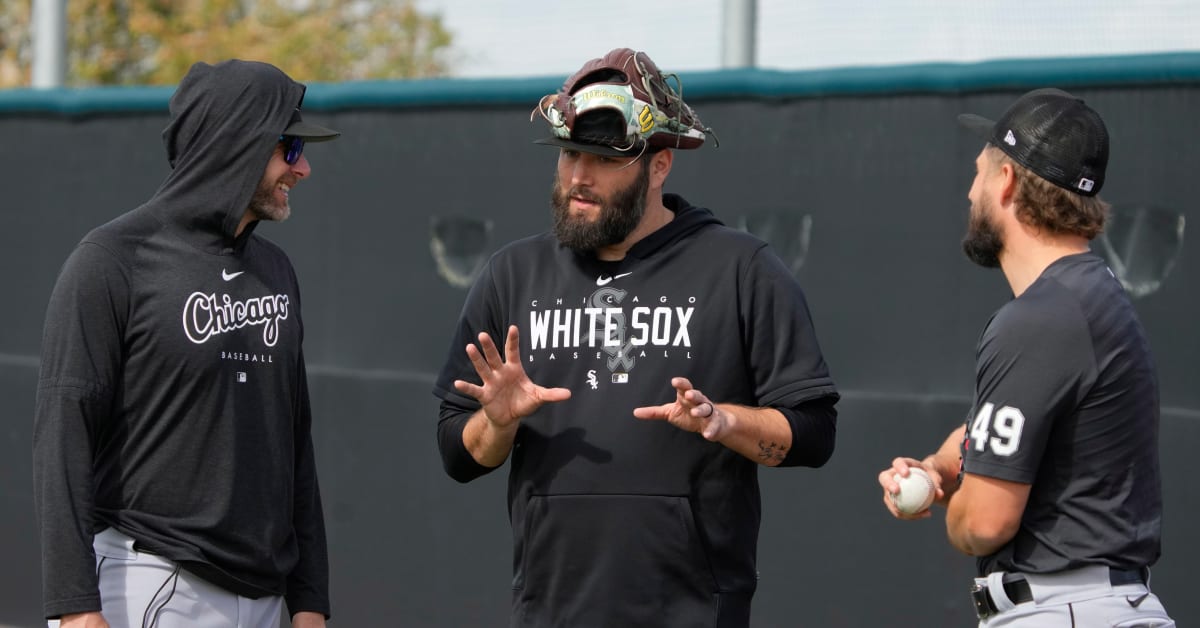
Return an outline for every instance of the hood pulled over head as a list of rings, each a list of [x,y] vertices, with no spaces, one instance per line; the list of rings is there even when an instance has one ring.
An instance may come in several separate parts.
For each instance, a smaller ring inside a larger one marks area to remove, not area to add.
[[[169,103],[170,120],[162,135],[172,171],[147,206],[201,249],[226,249],[232,246],[237,227],[263,175],[280,136],[289,125],[302,102],[306,88],[271,64],[234,59],[212,65],[201,62],[194,64],[180,83]]]

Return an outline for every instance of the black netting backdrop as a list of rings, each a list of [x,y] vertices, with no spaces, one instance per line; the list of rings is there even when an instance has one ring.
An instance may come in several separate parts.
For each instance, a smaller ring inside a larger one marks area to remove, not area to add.
[[[761,579],[754,612],[754,626],[972,625],[968,587],[974,562],[947,547],[941,518],[908,525],[887,518],[875,476],[896,455],[928,454],[965,416],[972,391],[974,344],[988,316],[1009,297],[1002,275],[971,266],[960,253],[974,161],[983,143],[954,122],[962,111],[997,117],[1026,88],[956,93],[898,93],[697,99],[691,103],[722,143],[678,154],[666,188],[769,240],[805,286],[822,347],[843,394],[837,452],[823,469],[762,470],[764,521],[759,550]],[[289,251],[302,282],[317,451],[329,533],[335,625],[498,626],[506,625],[511,562],[503,470],[464,487],[444,476],[435,446],[436,400],[429,392],[469,282],[487,256],[503,243],[547,228],[555,150],[530,143],[545,132],[524,103],[447,107],[350,107],[310,113],[312,120],[342,130],[341,140],[306,148],[314,174],[292,192],[292,219],[257,230]],[[32,627],[40,622],[39,558],[31,494],[30,445],[41,319],[55,276],[67,253],[88,229],[140,204],[168,172],[159,136],[166,113],[155,111],[64,116],[51,113],[0,114],[0,171],[4,192],[0,249],[6,294],[0,325],[0,397],[5,403],[0,508],[8,568],[0,570],[0,623]],[[1095,243],[1133,293],[1158,361],[1163,404],[1164,556],[1154,571],[1154,588],[1182,626],[1200,622],[1200,599],[1190,593],[1200,517],[1200,495],[1188,482],[1191,451],[1200,439],[1200,389],[1197,385],[1200,256],[1189,252],[1186,230],[1198,215],[1192,183],[1200,166],[1200,83],[1137,87],[1072,87],[1108,122],[1112,150],[1102,197],[1114,204],[1113,230]]]

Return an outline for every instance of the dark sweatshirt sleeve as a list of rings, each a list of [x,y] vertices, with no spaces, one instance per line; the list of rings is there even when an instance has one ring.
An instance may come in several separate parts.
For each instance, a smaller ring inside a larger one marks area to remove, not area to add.
[[[288,577],[285,600],[291,615],[304,611],[319,612],[329,619],[331,612],[328,591],[328,563],[326,534],[311,431],[312,417],[308,391],[305,362],[301,352],[298,376],[299,395],[297,411],[294,511],[294,525],[299,548],[299,561]]]
[[[440,407],[438,429],[438,444],[445,472],[452,478],[461,483],[465,483],[489,473],[499,467],[488,467],[477,462],[467,449],[463,441],[463,433],[466,424],[475,411],[467,407],[459,406],[448,400],[442,402]]]
[[[441,400],[437,430],[438,446],[445,472],[456,481],[463,483],[473,480],[494,470],[478,463],[464,445],[462,435],[468,420],[481,407],[475,399],[456,390],[453,381],[460,379],[478,383],[480,379],[464,350],[467,344],[476,344],[479,332],[487,332],[502,350],[509,321],[502,315],[493,280],[493,268],[490,262],[483,270],[469,292],[447,351],[447,358],[437,378],[433,393]]]
[[[758,405],[776,408],[785,416],[791,428],[792,446],[780,466],[821,467],[831,457],[835,443],[838,394],[819,345],[806,297],[790,270],[765,246],[758,251],[748,269],[742,286],[745,345],[749,347],[751,372],[755,382]]]
[[[33,468],[35,509],[40,529],[44,611],[46,617],[101,610],[93,547],[94,521],[93,453],[98,435],[109,425],[123,362],[123,337],[128,314],[129,279],[115,257],[99,245],[83,243],[73,251],[63,267],[48,304],[42,340],[42,354],[33,431]]]
[[[788,421],[791,428],[792,438],[792,445],[785,458],[778,466],[785,467],[801,466],[814,467],[823,466],[832,456],[836,439],[836,422],[837,412],[835,404],[838,399],[836,394],[806,401],[792,407],[778,408]]]

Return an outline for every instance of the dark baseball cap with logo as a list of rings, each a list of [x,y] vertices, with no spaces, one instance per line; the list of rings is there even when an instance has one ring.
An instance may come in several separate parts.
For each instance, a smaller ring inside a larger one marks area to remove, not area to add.
[[[959,123],[998,148],[1015,161],[1037,175],[1059,187],[1084,196],[1095,196],[1103,186],[1109,154],[1109,136],[1106,126],[1098,114],[1080,99],[1060,89],[1046,88],[1031,91],[1020,97],[995,122],[974,114],[962,114],[958,116]]]
[[[340,136],[340,132],[309,122],[303,120],[299,109],[297,107],[294,111],[287,127],[282,133],[282,135],[302,138],[307,142],[320,142],[333,140]]]

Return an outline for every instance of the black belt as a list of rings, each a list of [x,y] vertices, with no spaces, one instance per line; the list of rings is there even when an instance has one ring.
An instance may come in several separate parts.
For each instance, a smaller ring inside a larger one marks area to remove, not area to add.
[[[999,611],[986,585],[975,585],[972,590],[972,595],[978,618],[982,620],[997,614]],[[1012,581],[1003,583],[1004,594],[1015,605],[1032,601],[1033,599],[1028,581],[1023,577],[1018,577]],[[1145,580],[1142,570],[1119,570],[1109,568],[1109,583],[1114,586],[1133,584],[1144,584]]]

